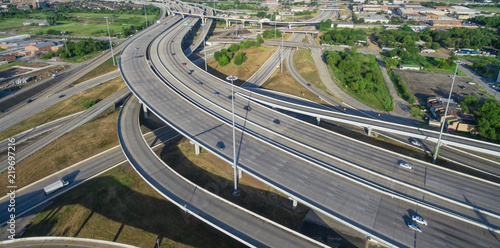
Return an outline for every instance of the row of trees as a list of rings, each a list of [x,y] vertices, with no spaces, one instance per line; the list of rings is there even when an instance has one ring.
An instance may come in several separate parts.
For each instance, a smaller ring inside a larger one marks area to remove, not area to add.
[[[357,41],[360,40],[366,41],[367,40],[365,31],[361,29],[341,28],[334,27],[334,29],[329,31],[325,33],[320,37],[322,45],[323,44],[345,44],[351,46]]]
[[[86,55],[94,52],[101,51],[105,50],[109,48],[109,43],[105,41],[97,41],[90,38],[86,40],[79,41],[75,43],[71,42],[71,40],[66,41],[67,51],[68,49],[67,53],[65,47],[60,48],[57,52],[57,55],[62,58],[67,58]]]
[[[454,54],[450,58],[446,59],[437,60],[431,57],[426,57],[421,55],[417,52],[412,52],[398,48],[392,50],[388,53],[381,53],[382,56],[384,56],[384,61],[387,68],[389,69],[401,64],[413,64],[418,65],[425,68],[433,68],[435,67],[443,69],[449,69],[450,67],[455,65],[453,61],[458,59]],[[399,58],[393,58],[397,56]]]
[[[495,99],[491,99],[484,101],[480,101],[480,96],[476,94],[470,95],[464,95],[464,100],[459,103],[461,107],[465,112],[470,114],[476,119],[478,127],[478,134],[483,137],[493,140],[500,141],[500,102]]]
[[[410,30],[412,29],[406,25],[401,28],[403,29],[387,30],[383,30],[375,34],[376,41],[382,46],[389,47],[402,47],[407,48],[402,44],[407,43],[407,45],[416,41],[422,40],[430,44],[438,43],[450,48],[469,48],[480,49],[487,46],[492,46],[496,48],[500,48],[500,39],[496,38],[496,37],[492,30],[479,28],[475,29],[455,28],[445,31],[439,31],[427,29],[417,33]]]
[[[274,39],[275,37],[278,38],[282,37],[282,34],[280,30],[268,29],[270,30],[265,30],[263,33],[262,37],[265,38],[270,39]],[[275,35],[276,33],[276,37]]]
[[[257,40],[258,41],[250,40],[241,41],[239,45],[238,44],[234,44],[230,45],[228,49],[221,49],[221,50],[214,53],[214,57],[216,61],[218,61],[219,65],[224,66],[230,63],[233,58],[234,60],[234,64],[239,65],[243,64],[246,60],[248,58],[244,55],[246,54],[242,52],[236,54],[236,52],[240,50],[241,49],[246,49],[252,46],[254,46],[259,47],[263,42],[262,38],[258,35]]]
[[[414,104],[417,100],[416,99],[409,91],[405,80],[402,79],[400,75],[393,72],[394,71],[389,71],[389,74],[393,83],[395,84],[396,88],[398,91],[398,95],[405,100],[407,100],[410,104]]]
[[[470,20],[475,23],[491,28],[496,28],[500,27],[500,16],[496,15],[498,16],[489,17],[481,16],[477,16],[471,19]]]

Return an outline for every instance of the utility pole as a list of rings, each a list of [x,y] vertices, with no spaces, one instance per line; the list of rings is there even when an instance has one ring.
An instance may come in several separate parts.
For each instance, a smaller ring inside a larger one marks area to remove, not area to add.
[[[66,53],[68,53],[68,51],[66,43],[66,38],[64,37],[65,31],[61,31],[61,33],[63,37],[63,41],[65,45]]]
[[[112,43],[111,41],[109,28],[108,21],[108,17],[104,17],[106,20],[107,28],[108,32],[108,36],[110,44],[111,51],[112,55],[113,66],[117,65],[115,64],[115,60],[113,50]]]
[[[146,27],[145,25],[146,29],[148,27],[148,23],[147,18],[146,7],[144,3],[143,7],[144,5],[145,14]]]
[[[203,42],[204,40],[204,54],[205,60],[204,58],[205,64],[205,70],[207,73],[207,65],[206,50],[206,42],[204,38]],[[201,25],[203,28],[202,34],[203,34],[205,27],[206,24],[201,24]]]
[[[280,61],[281,65],[280,67],[281,69],[281,73],[283,73],[283,48],[284,50],[283,41],[283,33],[282,35],[282,39],[281,50],[281,54],[280,58],[281,57]]]
[[[461,61],[457,60],[453,62],[457,63],[456,64],[456,69],[454,74],[450,91],[447,104],[446,105],[445,111],[438,140],[436,146],[435,151],[433,157],[433,163],[435,163],[437,158],[439,147],[440,147],[441,139],[444,127],[446,124],[446,118],[449,105],[451,98],[453,88],[459,64],[461,64]]]

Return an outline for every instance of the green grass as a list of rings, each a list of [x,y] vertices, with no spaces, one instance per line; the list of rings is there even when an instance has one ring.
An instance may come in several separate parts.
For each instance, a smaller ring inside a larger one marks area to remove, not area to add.
[[[77,56],[69,58],[63,59],[64,62],[77,63],[83,62],[84,61],[97,55],[102,53],[104,51],[95,51],[95,52],[81,56]]]
[[[425,68],[425,71],[433,72],[444,73],[449,73],[453,75],[455,72],[455,68],[454,65],[452,69],[451,66],[449,69],[433,68]],[[462,72],[462,71],[458,69],[457,73],[462,76],[466,76],[466,74]]]
[[[84,76],[72,84],[76,85],[77,84],[96,77],[107,73],[118,69],[118,67],[113,65],[112,59],[111,58],[106,61],[93,70],[88,73]]]
[[[23,26],[23,22],[27,20],[28,19],[22,18],[4,18],[0,23],[0,29],[16,28],[22,26]]]
[[[499,7],[487,6],[479,6],[481,7],[477,6],[479,7],[473,7],[471,8],[479,10],[488,11],[494,13],[500,13],[500,9]]]
[[[488,64],[496,65],[500,65],[500,58],[495,57],[491,56],[459,56],[459,58],[461,58],[472,61],[484,62]]]
[[[6,64],[0,65],[0,70],[6,69],[11,67],[14,66],[22,64],[24,62],[18,61],[10,61],[10,62]]]
[[[69,36],[82,36],[86,37],[93,36],[107,36],[107,31],[106,22],[102,23],[68,22],[62,22],[58,25],[47,27],[33,27],[30,29],[21,31],[21,33],[26,33],[24,34],[30,33],[35,34],[41,32],[46,34],[49,29],[57,31],[66,31]],[[122,27],[127,27],[122,25],[116,24],[110,24],[109,28],[111,32],[121,32]]]
[[[296,52],[294,59],[294,65],[299,74],[310,83],[315,87],[326,93],[331,96],[332,95],[323,83],[320,78],[319,73],[313,59],[310,55],[311,55],[311,51],[308,49],[301,49]]]

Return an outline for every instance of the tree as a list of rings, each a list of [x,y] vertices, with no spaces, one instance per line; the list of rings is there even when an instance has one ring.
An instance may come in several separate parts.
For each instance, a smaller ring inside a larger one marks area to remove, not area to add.
[[[246,57],[243,52],[241,52],[237,54],[234,58],[234,64],[236,65],[240,65],[246,61]]]
[[[221,52],[220,51],[216,51],[214,54],[214,59],[217,61],[219,61],[221,56]]]
[[[229,48],[228,49],[229,51],[233,53],[239,50],[240,48],[240,46],[236,44],[231,44]]]
[[[478,108],[477,114],[478,118],[478,133],[482,136],[494,140],[500,140],[500,103],[495,100],[487,100],[482,106]]]
[[[433,42],[435,43],[432,43],[431,48],[434,49],[439,49],[440,47],[438,43],[437,42]]]
[[[230,60],[229,59],[226,55],[222,55],[219,61],[219,65],[223,66],[227,66],[225,65],[229,64]]]

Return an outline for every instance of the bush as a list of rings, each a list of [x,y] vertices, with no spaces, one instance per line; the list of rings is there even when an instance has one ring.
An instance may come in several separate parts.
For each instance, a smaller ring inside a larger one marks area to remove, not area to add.
[[[412,107],[410,110],[410,112],[414,117],[421,118],[425,115],[420,109],[421,108],[416,107]]]
[[[219,65],[223,66],[227,66],[225,65],[229,64],[230,60],[226,55],[222,55],[219,61]]]
[[[247,58],[244,54],[245,53],[241,52],[237,54],[234,58],[234,64],[236,65],[240,65],[245,62]]]
[[[275,37],[275,30],[271,29],[270,30],[266,30],[264,31],[262,36],[265,38],[270,39],[274,39]],[[282,37],[281,31],[280,30],[276,30],[276,38],[278,38]]]
[[[91,107],[96,104],[96,101],[88,101],[86,102],[85,102],[83,106],[87,109]]]
[[[43,60],[47,59],[50,59],[55,56],[55,53],[53,52],[49,52],[44,55],[39,58],[41,59],[45,59]]]

